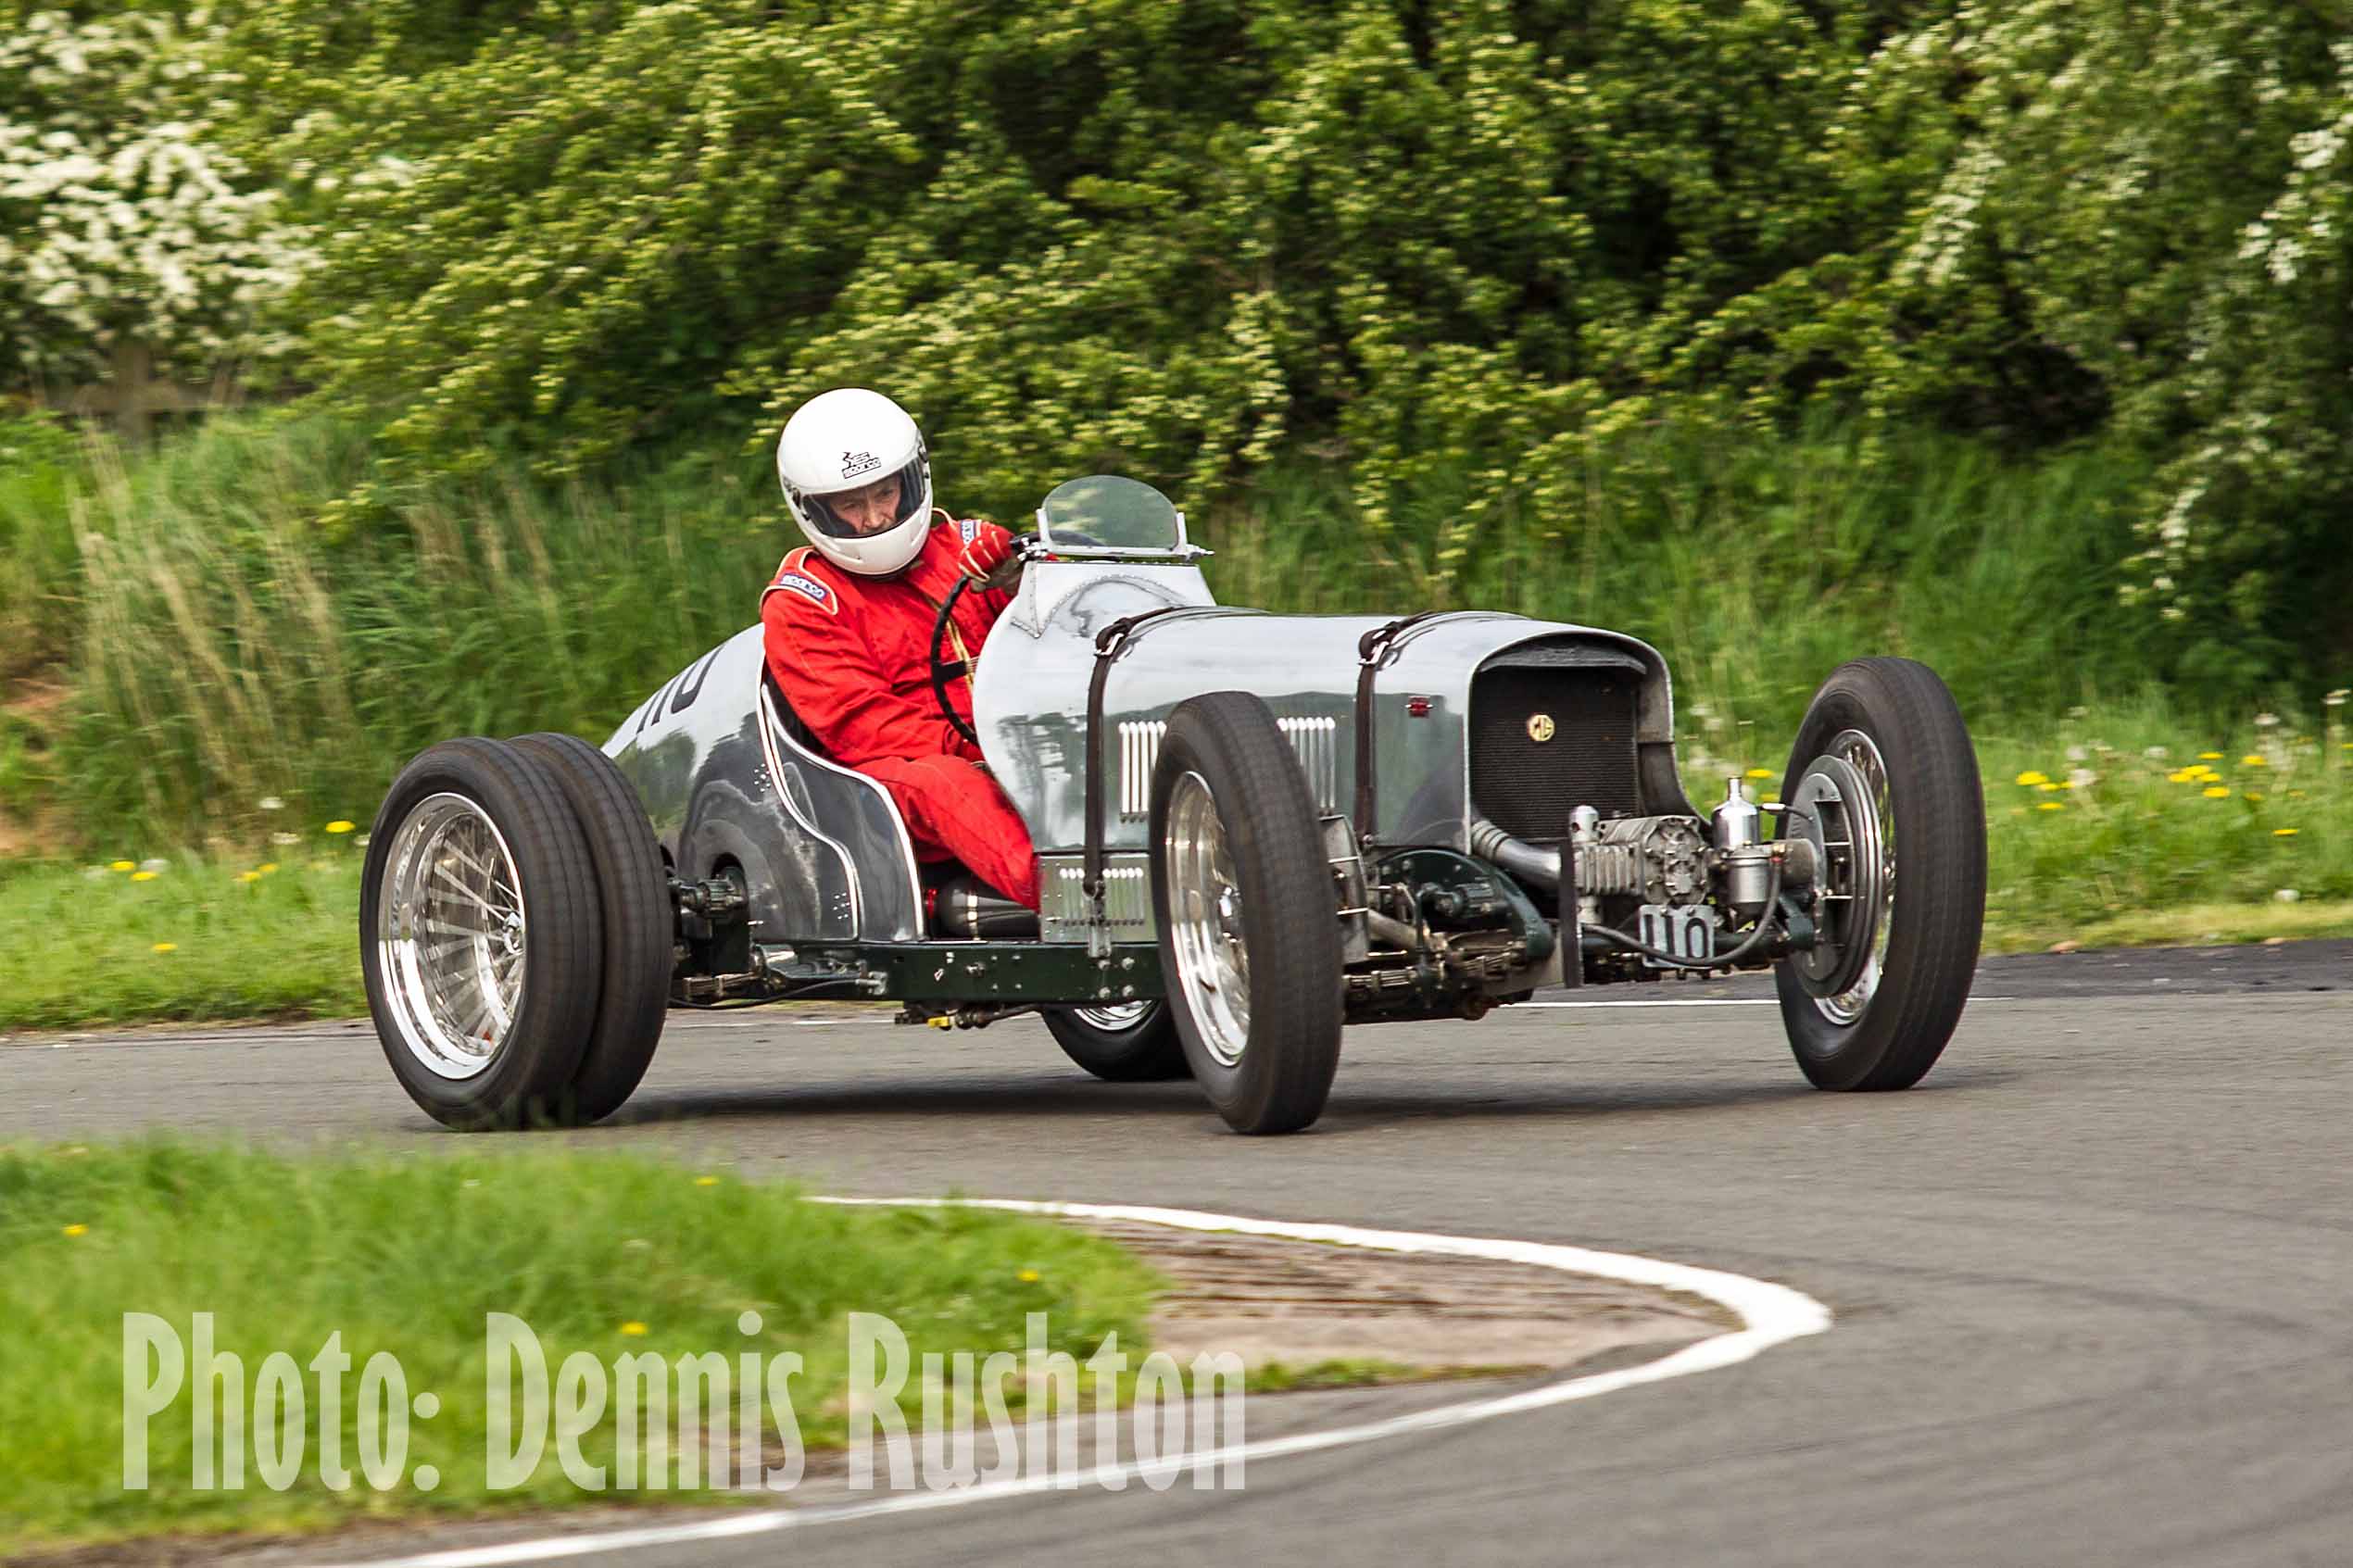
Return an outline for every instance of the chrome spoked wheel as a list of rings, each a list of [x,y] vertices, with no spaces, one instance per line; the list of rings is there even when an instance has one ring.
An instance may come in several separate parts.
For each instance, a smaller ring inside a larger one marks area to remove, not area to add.
[[[1153,770],[1149,842],[1152,847],[1152,894],[1167,1010],[1192,1077],[1227,1125],[1246,1135],[1290,1133],[1309,1125],[1322,1113],[1337,1067],[1344,1014],[1344,978],[1338,905],[1327,848],[1297,752],[1265,703],[1251,694],[1217,691],[1190,698],[1172,710]]]
[[[462,1080],[481,1075],[496,1060],[516,1022],[527,977],[527,928],[522,878],[506,840],[480,805],[461,795],[442,792],[420,801],[396,829],[379,893],[376,933],[387,1002],[398,1037],[421,1065],[443,1079]]]
[[[1897,860],[1895,826],[1886,763],[1874,739],[1857,729],[1840,731],[1807,768],[1792,800],[1794,831],[1812,840],[1824,872],[1824,942],[1800,958],[1799,970],[1818,1010],[1832,1024],[1845,1028],[1858,1021],[1877,992],[1894,927]]]
[[[1243,939],[1241,895],[1224,824],[1206,782],[1199,772],[1189,771],[1175,780],[1168,797],[1162,846],[1177,984],[1202,1035],[1202,1045],[1216,1062],[1229,1068],[1240,1062],[1250,1030],[1249,951]]]
[[[1969,995],[1980,943],[1987,876],[1982,782],[1966,725],[1948,689],[1927,667],[1901,659],[1872,658],[1842,665],[1818,689],[1798,731],[1784,786],[1789,835],[1810,840],[1818,870],[1812,945],[1778,960],[1775,979],[1784,1025],[1801,1070],[1816,1086],[1839,1091],[1903,1089],[1919,1081],[1952,1038]],[[1899,823],[1904,877],[1898,923]]]

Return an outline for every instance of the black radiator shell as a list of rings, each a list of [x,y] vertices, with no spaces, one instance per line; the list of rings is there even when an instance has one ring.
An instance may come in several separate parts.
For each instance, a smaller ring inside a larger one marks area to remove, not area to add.
[[[1643,671],[1641,661],[1611,649],[1556,645],[1512,650],[1483,666],[1472,682],[1468,733],[1470,796],[1474,809],[1514,836],[1536,843],[1557,843],[1564,837],[1569,810],[1579,804],[1592,807],[1604,818],[1645,814],[1636,747]],[[1541,713],[1552,721],[1550,738],[1537,741],[1530,721]]]

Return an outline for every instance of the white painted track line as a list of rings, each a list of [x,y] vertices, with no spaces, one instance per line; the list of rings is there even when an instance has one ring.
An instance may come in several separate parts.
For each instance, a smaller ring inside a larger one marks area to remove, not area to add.
[[[1516,1009],[1596,1010],[1682,1008],[1779,1007],[1778,997],[1744,997],[1741,998],[1675,998],[1615,1000],[1533,1001],[1510,1004]],[[1969,998],[1970,1005],[1985,1002],[2004,1002],[2015,999],[2007,997],[1974,995]]]
[[[1522,1263],[1696,1294],[1728,1308],[1745,1326],[1691,1345],[1652,1362],[1555,1382],[1510,1395],[1477,1399],[1320,1432],[1242,1443],[1155,1465],[1153,1469],[1255,1461],[1454,1427],[1735,1364],[1782,1342],[1827,1331],[1832,1316],[1823,1304],[1790,1287],[1733,1273],[1632,1255],[1518,1240],[1367,1229],[1341,1224],[1270,1221],[1156,1207],[992,1199],[970,1200],[819,1198],[828,1202],[933,1207],[944,1201],[1020,1212],[1143,1223],[1191,1230],[1238,1233],[1402,1252],[1470,1257]],[[865,1502],[749,1511],[725,1517],[367,1560],[368,1568],[485,1568],[748,1536],[904,1512],[951,1508],[1070,1487],[1070,1477],[1049,1474],[950,1491],[895,1493]],[[1140,1461],[1110,1461],[1076,1476],[1079,1486],[1141,1475],[1147,1467]]]

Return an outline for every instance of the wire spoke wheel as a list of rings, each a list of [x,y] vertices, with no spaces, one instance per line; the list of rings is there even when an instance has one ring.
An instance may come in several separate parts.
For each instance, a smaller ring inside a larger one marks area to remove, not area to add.
[[[1042,1010],[1049,1031],[1071,1060],[1097,1078],[1124,1084],[1188,1078],[1190,1071],[1167,1003],[1155,997]]]
[[[1071,1009],[1073,1014],[1094,1028],[1109,1033],[1119,1033],[1137,1028],[1158,1004],[1149,1000]]]
[[[1797,958],[1796,967],[1824,1017],[1843,1027],[1859,1020],[1877,989],[1894,929],[1896,860],[1895,827],[1884,759],[1869,734],[1850,728],[1832,738],[1826,752],[1809,764],[1792,797],[1793,832],[1812,841],[1823,871],[1821,943]]]
[[[602,992],[602,904],[581,823],[546,772],[525,754],[503,743],[472,737],[442,743],[419,755],[393,783],[371,829],[359,909],[361,959],[372,1020],[393,1073],[418,1105],[445,1124],[468,1129],[560,1119]]]
[[[1249,959],[1241,935],[1241,897],[1222,821],[1204,780],[1195,771],[1178,777],[1171,796],[1164,843],[1178,983],[1202,1030],[1204,1048],[1223,1066],[1237,1066],[1248,1043],[1250,1024]]]
[[[1927,1073],[1946,1046],[1966,1004],[1980,947],[1985,891],[1986,852],[1982,785],[1967,728],[1947,688],[1926,666],[1898,659],[1870,659],[1843,665],[1818,691],[1801,726],[1784,784],[1790,834],[1812,841],[1818,867],[1816,946],[1780,960],[1776,973],[1784,1023],[1800,1068],[1820,1088],[1869,1090],[1908,1087]],[[1906,894],[1898,905],[1899,841]]]
[[[378,939],[395,1023],[404,1043],[424,1068],[445,1078],[470,1079],[486,1069],[504,1043],[515,1021],[527,972],[526,914],[513,857],[496,826],[474,802],[446,791],[429,797],[400,825],[390,850],[391,868],[379,894]]]
[[[1154,769],[1151,817],[1154,909],[1170,1012],[1192,1074],[1229,1127],[1252,1134],[1297,1131],[1320,1116],[1336,1071],[1342,1023],[1342,970],[1337,901],[1320,826],[1295,752],[1262,700],[1247,694],[1224,691],[1192,698],[1172,711]]]

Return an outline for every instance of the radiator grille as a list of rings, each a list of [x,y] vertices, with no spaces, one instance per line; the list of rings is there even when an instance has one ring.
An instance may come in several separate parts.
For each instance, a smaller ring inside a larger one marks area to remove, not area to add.
[[[1636,760],[1636,727],[1640,673],[1617,669],[1490,667],[1475,678],[1471,701],[1469,753],[1471,795],[1476,809],[1515,837],[1551,842],[1564,837],[1570,808],[1590,804],[1604,817],[1638,814],[1642,809]],[[1552,721],[1552,736],[1541,743],[1533,737],[1530,721],[1541,713]]]
[[[1338,780],[1337,720],[1327,717],[1286,717],[1277,720],[1278,729],[1292,745],[1319,813],[1337,811]],[[1116,731],[1119,771],[1118,811],[1123,820],[1139,821],[1149,816],[1152,773],[1166,723],[1159,721],[1131,721],[1119,723]]]
[[[1149,941],[1156,935],[1146,856],[1131,853],[1107,855],[1104,874],[1105,913],[1117,941]],[[1085,940],[1092,909],[1084,893],[1084,863],[1078,857],[1040,857],[1041,938],[1049,942]]]

